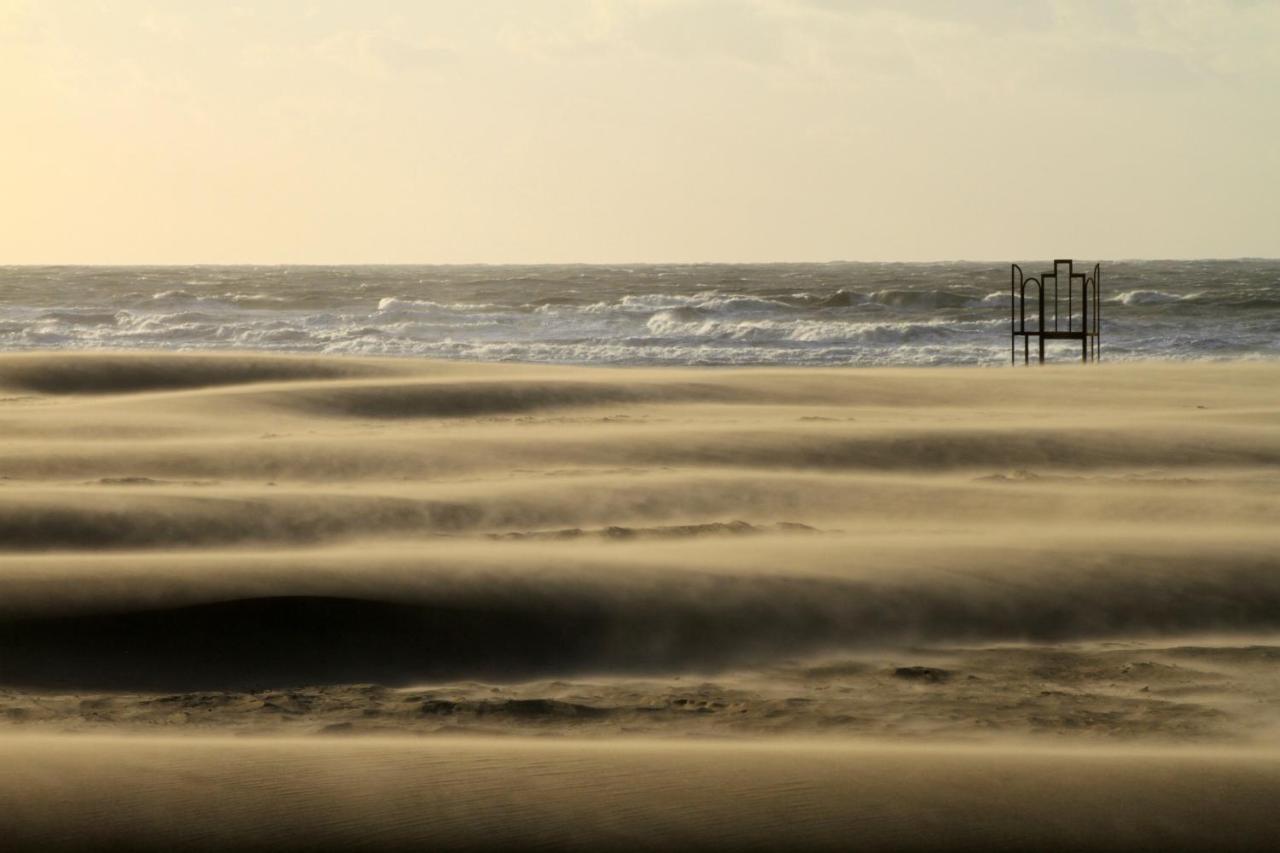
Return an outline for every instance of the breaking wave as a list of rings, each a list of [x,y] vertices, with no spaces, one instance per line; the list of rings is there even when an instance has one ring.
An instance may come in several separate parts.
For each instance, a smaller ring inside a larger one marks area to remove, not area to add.
[[[1108,301],[1128,306],[1137,305],[1156,305],[1173,303],[1193,298],[1194,294],[1182,295],[1173,294],[1155,290],[1134,290],[1120,293],[1112,297]]]

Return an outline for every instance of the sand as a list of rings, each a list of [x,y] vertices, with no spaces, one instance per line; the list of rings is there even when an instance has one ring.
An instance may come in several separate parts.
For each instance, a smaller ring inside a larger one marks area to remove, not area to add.
[[[787,741],[740,743],[500,739],[346,741],[0,737],[0,797],[18,806],[0,811],[0,836],[20,849],[79,850],[86,838],[105,848],[134,850],[503,849],[1007,850],[1258,850],[1276,838],[1275,802],[1280,789],[1277,753],[916,747]]]
[[[0,836],[25,846],[260,847],[710,846],[1019,849],[1047,844],[1104,849],[1280,844],[1273,809],[1280,773],[1280,364],[1055,366],[1042,369],[605,369],[252,355],[34,354],[0,356]]]

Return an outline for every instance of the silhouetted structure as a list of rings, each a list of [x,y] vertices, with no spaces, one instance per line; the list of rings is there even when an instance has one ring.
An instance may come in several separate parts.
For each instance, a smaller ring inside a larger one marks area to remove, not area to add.
[[[1045,361],[1045,341],[1050,340],[1072,340],[1081,342],[1081,358],[1084,363],[1100,360],[1100,264],[1095,264],[1091,275],[1075,272],[1072,259],[1055,259],[1052,271],[1043,273],[1038,277],[1025,277],[1019,264],[1011,264],[1011,363],[1016,364],[1017,340],[1023,338],[1024,364],[1030,364],[1030,339],[1037,338],[1039,364]],[[1027,328],[1027,285],[1035,286],[1034,328]],[[1067,285],[1065,316],[1060,314],[1060,285],[1065,281]],[[1049,301],[1046,290],[1052,279],[1052,317],[1048,315]]]

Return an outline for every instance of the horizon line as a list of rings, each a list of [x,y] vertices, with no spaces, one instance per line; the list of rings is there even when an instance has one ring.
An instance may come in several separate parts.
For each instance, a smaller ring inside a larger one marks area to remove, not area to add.
[[[719,260],[684,261],[334,261],[269,261],[117,262],[38,262],[0,263],[0,269],[33,268],[178,268],[201,267],[467,267],[646,267],[669,266],[760,266],[805,265],[819,266],[877,264],[928,265],[947,264],[1000,264],[1033,260],[1025,257],[996,259],[953,258],[918,260],[866,260],[850,259],[743,261]],[[1090,258],[1096,262],[1119,263],[1280,261],[1280,256],[1243,255],[1239,256]],[[1064,259],[1062,254],[1049,259]]]

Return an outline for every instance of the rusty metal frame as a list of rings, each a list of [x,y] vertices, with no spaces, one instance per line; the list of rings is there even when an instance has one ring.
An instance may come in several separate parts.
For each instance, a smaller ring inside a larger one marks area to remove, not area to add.
[[[1047,340],[1077,340],[1081,342],[1081,363],[1101,361],[1101,302],[1100,295],[1101,275],[1100,264],[1095,264],[1091,275],[1075,272],[1073,259],[1054,259],[1052,272],[1043,272],[1038,276],[1025,276],[1019,264],[1011,263],[1011,296],[1010,307],[1011,363],[1016,365],[1018,337],[1022,337],[1024,365],[1030,365],[1030,345],[1032,337],[1037,339],[1038,363],[1043,364],[1045,360],[1045,344]],[[1035,286],[1038,312],[1034,329],[1027,329],[1026,306],[1026,291],[1029,284]],[[1067,330],[1061,330],[1060,295],[1060,270],[1065,266]],[[1052,329],[1047,327],[1046,281],[1053,280]],[[1077,284],[1079,288],[1080,326],[1076,327],[1075,314]]]

